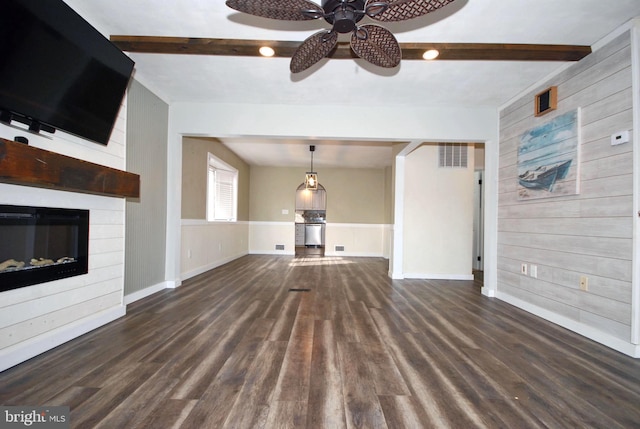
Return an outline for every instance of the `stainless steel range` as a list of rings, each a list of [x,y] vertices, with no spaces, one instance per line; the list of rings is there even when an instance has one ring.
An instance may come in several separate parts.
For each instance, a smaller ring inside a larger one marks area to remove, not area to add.
[[[324,247],[325,241],[326,212],[323,210],[306,210],[302,211],[296,211],[296,246],[317,247]]]

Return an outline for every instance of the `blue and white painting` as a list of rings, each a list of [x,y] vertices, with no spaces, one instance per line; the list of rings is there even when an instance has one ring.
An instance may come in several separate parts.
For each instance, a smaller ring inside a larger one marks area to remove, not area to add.
[[[527,199],[544,198],[577,194],[579,190],[579,110],[577,109],[554,118],[549,122],[528,131],[521,135],[518,150],[518,181],[517,190],[519,199]]]

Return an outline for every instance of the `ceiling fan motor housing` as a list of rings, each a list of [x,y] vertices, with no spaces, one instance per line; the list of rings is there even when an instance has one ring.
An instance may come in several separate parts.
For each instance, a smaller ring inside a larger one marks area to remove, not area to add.
[[[325,20],[333,25],[333,30],[339,33],[349,33],[357,29],[356,23],[360,21],[365,16],[364,8],[365,4],[365,0],[355,0],[351,1],[345,0],[323,0],[322,7],[325,12]]]

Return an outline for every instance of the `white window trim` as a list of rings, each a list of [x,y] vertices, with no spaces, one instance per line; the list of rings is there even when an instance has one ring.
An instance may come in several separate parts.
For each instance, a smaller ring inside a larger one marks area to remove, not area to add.
[[[208,222],[237,222],[238,188],[238,170],[232,166],[221,160],[211,153],[208,153],[207,166],[207,175],[206,214]],[[212,189],[212,183],[211,174],[217,171],[231,173],[233,176],[231,203],[230,212],[231,210],[230,216],[217,217],[215,213],[215,202],[211,199],[216,189]]]

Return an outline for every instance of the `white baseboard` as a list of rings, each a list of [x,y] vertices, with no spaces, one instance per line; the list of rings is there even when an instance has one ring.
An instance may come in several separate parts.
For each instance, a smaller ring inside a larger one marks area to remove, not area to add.
[[[499,299],[535,315],[558,325],[608,347],[631,357],[640,358],[640,346],[623,340],[584,324],[529,303],[498,290],[495,296]]]
[[[171,282],[165,281],[138,291],[132,293],[124,296],[124,304],[128,305],[153,294],[167,288],[175,288],[175,285]]]
[[[180,279],[175,279],[177,280],[170,281],[166,281],[166,287],[174,289],[182,285],[182,280]]]
[[[400,280],[404,279],[404,275],[403,273],[399,273],[393,272],[390,270],[388,272],[388,277],[394,280]]]
[[[361,252],[363,253],[353,252],[345,252],[341,251],[337,252],[329,252],[325,249],[324,256],[329,257],[376,257],[376,258],[380,257],[384,258],[383,254],[377,253],[369,253]],[[290,256],[295,256],[295,251],[271,251],[251,250],[248,254],[263,255]]]
[[[382,253],[355,252],[339,251],[328,251],[327,252],[325,248],[325,256],[332,257],[363,257],[380,258],[384,257]]]
[[[295,251],[277,251],[275,250],[271,251],[251,250],[250,249],[249,254],[256,255],[264,255],[285,256],[295,256]]]
[[[61,327],[54,330],[17,344],[1,351],[0,352],[0,372],[19,364],[67,342],[115,320],[126,314],[126,307],[122,306],[118,306],[89,317]]]
[[[440,280],[463,280],[465,281],[470,280],[474,280],[473,274],[441,274],[419,273],[404,273],[403,275],[405,279],[417,279]]]
[[[493,289],[486,287],[483,286],[481,289],[481,293],[486,296],[490,298],[492,298],[496,296],[496,292],[495,289]]]
[[[223,265],[248,254],[244,251],[243,253],[233,256],[219,260],[213,262],[204,266],[202,266],[187,272],[181,274],[181,281],[183,281],[201,274]]]

